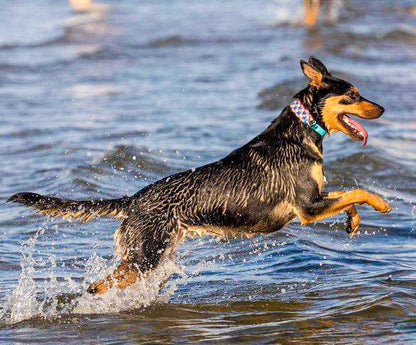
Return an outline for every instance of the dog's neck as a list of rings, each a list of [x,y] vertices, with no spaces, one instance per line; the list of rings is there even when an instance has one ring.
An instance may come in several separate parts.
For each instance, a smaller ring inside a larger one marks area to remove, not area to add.
[[[282,140],[292,144],[302,146],[312,159],[322,163],[323,161],[323,137],[310,127],[301,122],[293,112],[289,104],[281,113],[268,127],[268,128],[248,143],[247,146],[252,147],[263,147],[266,149],[262,152],[268,152],[273,156],[275,151],[281,146]],[[312,88],[308,87],[295,95],[309,111],[317,123],[324,129],[326,129],[321,118],[319,110],[319,96]]]
[[[323,149],[322,145],[323,141],[323,137],[307,126],[300,122],[298,118],[293,113],[289,105],[287,106],[277,118],[269,125],[267,129],[250,141],[247,145],[249,147],[263,148],[262,152],[271,157],[275,157],[275,152],[279,150],[279,149],[284,141],[288,144],[303,147],[305,151],[312,159],[321,163],[323,162]]]
[[[312,115],[309,111],[302,103],[300,99],[296,98],[290,103],[290,107],[293,114],[297,117],[300,122],[309,127],[321,136],[324,137],[327,133],[325,129],[317,123]]]
[[[308,85],[306,88],[298,92],[294,97],[299,99],[302,103],[309,111],[312,115],[314,119],[318,124],[324,128],[326,128],[321,116],[320,111],[322,96],[317,88]]]
[[[321,99],[319,95],[319,91],[315,88],[308,85],[306,88],[297,93],[294,97],[294,99],[299,99],[305,108],[306,106],[313,118],[319,126],[326,130],[326,127],[323,121],[320,113]],[[305,129],[310,134],[310,138],[319,148],[323,148],[322,147],[323,136],[308,128]]]
[[[294,114],[292,106],[290,105],[286,108],[286,112],[290,113],[290,117],[293,121],[299,135],[298,140],[300,139],[303,145],[313,158],[321,162],[323,161],[323,140],[326,133],[326,128],[322,120],[319,109],[319,99],[317,91],[309,86],[308,87],[296,94],[294,98],[299,100],[302,105],[310,114],[312,118],[311,121],[306,124],[299,118],[297,114]],[[317,124],[318,130],[312,127],[313,123]]]

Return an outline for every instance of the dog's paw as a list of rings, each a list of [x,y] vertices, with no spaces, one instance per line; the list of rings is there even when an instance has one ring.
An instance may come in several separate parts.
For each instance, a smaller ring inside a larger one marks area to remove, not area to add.
[[[380,197],[380,201],[379,206],[377,210],[382,213],[387,213],[391,212],[392,209],[389,203]]]
[[[381,197],[375,194],[372,194],[372,203],[371,203],[374,209],[381,213],[387,213],[391,212],[392,209],[388,202],[386,201]]]
[[[392,206],[391,208],[390,204],[386,203],[386,207],[385,207],[384,211],[381,212],[383,213],[390,213],[392,210]]]
[[[355,207],[348,210],[347,211],[348,218],[347,219],[346,226],[346,230],[347,232],[350,236],[352,238],[354,237],[357,230],[358,230],[361,218]]]

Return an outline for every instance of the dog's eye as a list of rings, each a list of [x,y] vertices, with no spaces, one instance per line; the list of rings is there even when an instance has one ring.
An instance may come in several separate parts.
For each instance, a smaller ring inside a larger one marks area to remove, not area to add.
[[[359,100],[359,94],[355,92],[352,92],[349,96],[352,100],[357,101]]]
[[[355,100],[350,97],[346,97],[342,99],[339,103],[345,105],[352,104],[356,102]]]
[[[359,95],[359,94],[353,91],[349,91],[346,95],[347,97],[341,100],[340,103],[341,104],[352,104],[356,102],[358,102],[360,96]]]

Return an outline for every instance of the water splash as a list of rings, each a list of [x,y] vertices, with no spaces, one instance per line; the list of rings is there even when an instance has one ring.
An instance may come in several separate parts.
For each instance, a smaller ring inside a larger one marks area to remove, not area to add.
[[[149,276],[138,281],[134,284],[123,290],[112,288],[104,295],[91,295],[86,292],[86,288],[90,282],[100,280],[114,270],[115,266],[95,253],[85,263],[84,272],[80,272],[84,278],[76,280],[73,275],[59,279],[55,255],[50,255],[45,259],[35,259],[35,247],[40,244],[39,239],[49,227],[44,226],[37,231],[35,235],[22,244],[21,272],[19,277],[18,284],[4,305],[0,314],[0,321],[9,324],[13,324],[36,317],[47,319],[58,318],[65,315],[78,314],[112,313],[129,310],[144,308],[154,303],[166,303],[175,292],[179,284],[184,283],[188,277],[184,269],[176,263],[177,256],[164,258],[155,270]],[[46,271],[48,274],[40,279],[36,277]],[[165,286],[172,275],[178,276]]]
[[[176,290],[177,285],[177,281],[163,290],[165,284],[172,275],[176,274],[180,275],[182,279],[186,279],[187,275],[176,263],[172,258],[164,258],[153,272],[144,279],[140,279],[135,283],[124,289],[112,288],[104,295],[93,295],[85,292],[82,296],[73,301],[74,308],[72,312],[78,314],[110,313],[136,309],[147,307],[154,303],[159,302],[163,303],[168,301]]]
[[[37,314],[36,288],[36,284],[32,277],[35,271],[33,263],[33,259],[31,254],[27,255],[28,256],[23,255],[21,263],[22,270],[20,274],[18,286],[13,293],[8,303],[10,306],[10,312],[9,319],[11,323],[15,323],[31,317]]]
[[[8,323],[16,323],[26,319],[30,318],[39,314],[39,305],[36,299],[37,289],[35,280],[33,279],[35,272],[35,261],[33,258],[33,249],[37,241],[39,236],[43,235],[46,229],[45,227],[41,227],[34,236],[22,244],[22,250],[21,271],[17,287],[13,292],[10,298],[7,300],[3,309],[3,314],[0,318]]]

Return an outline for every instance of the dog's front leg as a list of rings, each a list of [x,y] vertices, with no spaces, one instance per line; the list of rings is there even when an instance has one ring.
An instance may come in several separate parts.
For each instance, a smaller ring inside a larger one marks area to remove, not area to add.
[[[353,204],[367,204],[371,206],[376,210],[382,213],[386,213],[391,211],[391,207],[384,199],[377,195],[362,189],[356,189],[348,192],[331,192],[319,197],[314,200],[305,200],[305,198],[298,200],[295,210],[302,224],[307,224],[321,220],[332,216],[341,212],[346,211],[350,219],[351,229],[352,235],[358,228],[360,217]]]
[[[354,205],[349,208],[347,208],[345,212],[347,213],[346,230],[352,239],[353,238],[359,226],[361,218],[360,215],[356,209]],[[345,191],[333,191],[329,192],[323,192],[322,195],[323,197],[332,199],[337,198],[347,192]]]

